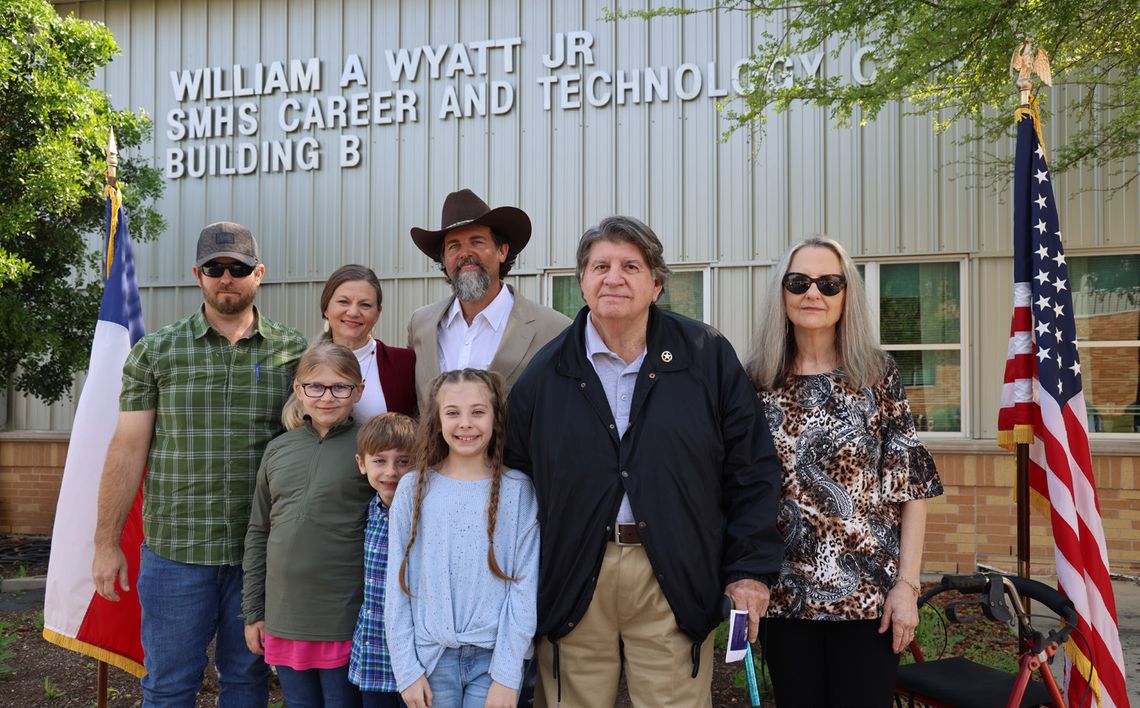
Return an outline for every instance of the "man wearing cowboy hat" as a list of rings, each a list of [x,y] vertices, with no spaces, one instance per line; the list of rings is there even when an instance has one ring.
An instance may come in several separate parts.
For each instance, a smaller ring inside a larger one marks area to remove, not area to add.
[[[568,326],[570,319],[552,309],[531,302],[502,281],[531,237],[531,222],[526,213],[515,207],[504,206],[492,209],[468,188],[447,195],[442,209],[441,230],[411,229],[412,240],[420,250],[438,263],[452,289],[451,297],[417,309],[409,322],[409,345],[416,353],[416,386],[422,409],[431,381],[442,372],[462,368],[482,368],[501,374],[508,390],[538,350]]]

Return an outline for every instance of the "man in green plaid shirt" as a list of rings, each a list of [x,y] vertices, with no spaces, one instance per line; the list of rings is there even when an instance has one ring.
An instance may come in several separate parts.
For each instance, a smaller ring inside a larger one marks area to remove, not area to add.
[[[219,676],[219,705],[225,708],[265,707],[269,667],[246,647],[241,607],[243,541],[247,528],[256,473],[265,445],[281,431],[280,412],[290,392],[294,366],[306,344],[299,332],[262,316],[252,304],[265,272],[249,229],[230,222],[217,222],[201,231],[193,273],[202,291],[205,304],[193,315],[140,339],[124,365],[119,421],[108,452],[100,489],[93,572],[97,593],[117,602],[116,580],[123,592],[130,592],[126,560],[118,541],[144,472],[143,537],[138,585],[146,675],[142,680],[145,706],[194,706],[206,663],[206,648],[216,634],[215,662]]]

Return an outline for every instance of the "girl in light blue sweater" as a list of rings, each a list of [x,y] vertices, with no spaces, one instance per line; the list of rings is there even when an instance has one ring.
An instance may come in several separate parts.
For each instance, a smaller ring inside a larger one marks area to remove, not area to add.
[[[539,534],[535,491],[527,475],[502,467],[506,409],[499,375],[481,370],[466,369],[444,373],[433,382],[428,406],[421,419],[417,437],[416,473],[401,478],[391,509],[389,569],[385,602],[387,642],[398,688],[409,708],[445,707],[482,708],[512,708],[516,703],[526,657],[535,631],[539,549]]]

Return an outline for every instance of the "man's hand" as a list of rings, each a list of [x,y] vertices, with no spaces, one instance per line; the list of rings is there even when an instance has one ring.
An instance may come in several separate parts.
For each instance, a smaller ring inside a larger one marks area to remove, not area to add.
[[[426,677],[422,675],[410,686],[400,694],[408,708],[431,708],[432,702],[432,693]]]
[[[496,682],[492,681],[485,702],[485,708],[514,708],[518,702],[517,691]]]
[[[119,544],[104,548],[96,545],[92,568],[92,575],[96,591],[101,597],[116,603],[120,598],[116,590],[116,580],[124,593],[130,591],[127,562]]]
[[[247,646],[252,653],[256,655],[264,655],[264,621],[257,621],[252,624],[246,625],[244,629],[244,635]]]
[[[123,592],[130,592],[127,561],[119,544],[126,519],[137,494],[143,476],[156,416],[155,409],[141,411],[121,412],[106,457],[99,490],[97,523],[94,538],[95,553],[92,564],[92,579],[97,593],[108,601],[119,601],[115,586],[116,580]]]
[[[741,579],[726,586],[724,594],[731,598],[734,608],[738,610],[746,610],[748,614],[748,642],[755,642],[758,635],[759,620],[767,614],[770,596],[768,586],[756,580],[748,579]]]

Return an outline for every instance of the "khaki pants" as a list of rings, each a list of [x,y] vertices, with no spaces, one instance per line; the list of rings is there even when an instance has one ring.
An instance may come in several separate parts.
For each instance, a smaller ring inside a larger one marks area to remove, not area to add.
[[[539,675],[534,704],[538,708],[583,708],[588,707],[613,708],[622,668],[619,644],[623,642],[627,685],[633,705],[638,708],[679,707],[690,708],[711,707],[711,683],[713,668],[713,637],[711,633],[701,645],[699,675],[692,679],[692,640],[678,629],[672,612],[657,582],[643,546],[619,546],[610,542],[606,548],[598,582],[589,608],[577,626],[558,642],[562,702],[558,703],[558,683],[553,676],[553,652],[551,643],[543,637],[538,646]]]

